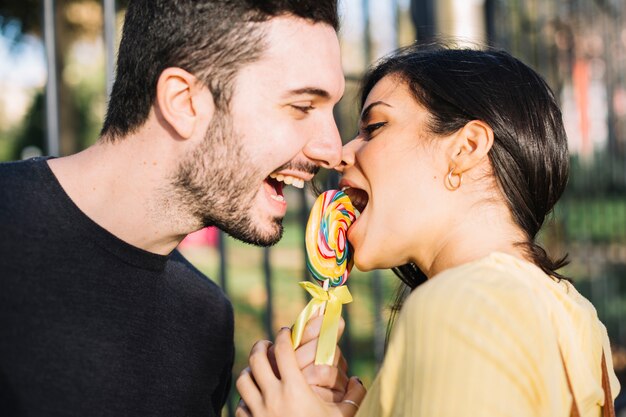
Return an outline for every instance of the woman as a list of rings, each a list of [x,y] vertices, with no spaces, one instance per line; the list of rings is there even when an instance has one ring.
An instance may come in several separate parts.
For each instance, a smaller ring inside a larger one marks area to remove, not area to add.
[[[355,386],[348,386],[347,401],[337,406],[317,400],[300,379],[288,343],[288,331],[281,331],[276,342],[276,357],[282,380],[262,376],[266,351],[257,347],[250,356],[251,371],[241,375],[237,385],[252,415],[287,415],[272,409],[299,410],[295,415],[351,415],[358,410],[358,416],[492,416],[599,417],[604,403],[608,412],[619,386],[612,369],[608,336],[593,307],[557,270],[565,264],[564,258],[554,262],[534,240],[545,219],[563,192],[568,176],[567,140],[556,100],[543,79],[527,66],[504,52],[411,47],[383,60],[368,73],[364,81],[359,135],[344,147],[341,183],[361,213],[347,234],[355,250],[355,265],[361,270],[397,267],[398,276],[413,290],[404,303],[393,330],[382,368],[359,409],[355,404],[361,394]],[[602,385],[604,361],[608,383]]]

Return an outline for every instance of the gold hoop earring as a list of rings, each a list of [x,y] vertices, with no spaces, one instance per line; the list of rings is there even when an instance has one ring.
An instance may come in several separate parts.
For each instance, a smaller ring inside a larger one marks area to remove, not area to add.
[[[463,179],[462,173],[458,174],[453,174],[455,167],[451,168],[451,169],[446,177],[445,185],[447,189],[452,190],[450,191],[455,191],[459,189],[462,183],[462,177]],[[457,176],[458,177],[458,181],[455,185],[452,178],[453,176]]]

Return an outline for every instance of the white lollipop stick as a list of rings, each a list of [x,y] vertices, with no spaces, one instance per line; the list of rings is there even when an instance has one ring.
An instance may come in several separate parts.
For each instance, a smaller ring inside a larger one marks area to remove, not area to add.
[[[324,280],[322,288],[325,290],[323,291],[328,291],[329,289],[329,279],[325,279],[327,280]],[[321,306],[319,316],[323,316],[325,311],[326,303],[326,302]]]

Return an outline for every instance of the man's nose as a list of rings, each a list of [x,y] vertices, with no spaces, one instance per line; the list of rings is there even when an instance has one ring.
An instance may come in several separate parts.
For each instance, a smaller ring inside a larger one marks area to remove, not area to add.
[[[329,169],[333,169],[340,164],[342,152],[342,144],[339,132],[334,120],[329,125],[317,132],[312,132],[313,137],[307,144],[304,149],[304,154],[310,159],[317,162],[319,166]]]

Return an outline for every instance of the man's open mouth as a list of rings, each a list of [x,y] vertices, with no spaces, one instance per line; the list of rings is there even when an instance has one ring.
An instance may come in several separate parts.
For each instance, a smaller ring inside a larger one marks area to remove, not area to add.
[[[303,188],[305,181],[304,179],[289,175],[277,173],[272,173],[267,177],[265,181],[270,187],[266,187],[271,198],[280,202],[284,202],[285,200],[283,193],[284,185],[291,185],[297,188]]]

